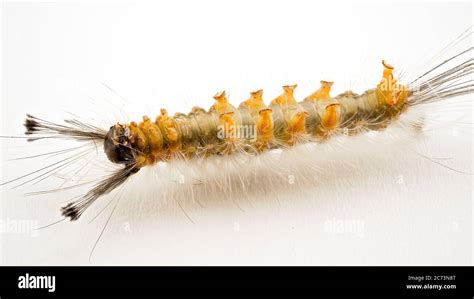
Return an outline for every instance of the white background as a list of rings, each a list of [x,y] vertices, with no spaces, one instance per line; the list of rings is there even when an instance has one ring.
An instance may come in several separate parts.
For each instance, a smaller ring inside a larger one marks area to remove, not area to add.
[[[237,104],[248,97],[248,91],[263,88],[266,102],[277,96],[281,85],[297,83],[296,98],[300,99],[318,89],[320,79],[335,80],[333,95],[350,88],[358,93],[375,86],[381,75],[381,60],[386,59],[397,68],[397,73],[412,78],[421,73],[427,60],[472,25],[472,3],[385,3],[298,1],[181,1],[144,2],[24,3],[4,2],[2,9],[2,134],[20,136],[25,112],[57,121],[68,117],[67,112],[100,120],[105,127],[123,118],[114,107],[119,103],[130,119],[138,119],[144,112],[154,117],[162,106],[172,112],[187,112],[195,105],[210,107],[215,92],[225,89],[229,92],[231,102]],[[178,210],[164,206],[156,207],[150,217],[140,217],[143,210],[123,199],[90,260],[94,264],[243,264],[366,265],[440,264],[459,265],[472,264],[472,177],[456,173],[415,156],[377,155],[367,152],[366,157],[367,166],[376,161],[377,168],[360,166],[344,180],[329,182],[311,190],[282,189],[280,198],[250,198],[251,205],[244,205],[243,211],[230,203],[214,203],[202,208],[190,207],[194,225]],[[88,264],[89,253],[107,218],[107,211],[92,224],[87,223],[97,211],[86,220],[75,223],[63,222],[31,236],[27,231],[3,228],[1,250],[3,264]],[[30,222],[42,226],[59,219],[59,208],[66,198],[34,198],[21,196],[29,187],[12,190],[2,187],[2,223]],[[433,151],[452,158],[452,166],[467,172],[472,170],[472,125],[466,134],[453,134],[450,126],[441,132],[432,132],[421,142],[424,153],[429,155]],[[3,142],[2,181],[43,165],[45,160],[31,161],[28,165],[5,162],[17,152],[40,153],[42,148],[11,140]],[[120,94],[103,96],[103,82]],[[340,231],[330,225],[345,225]]]

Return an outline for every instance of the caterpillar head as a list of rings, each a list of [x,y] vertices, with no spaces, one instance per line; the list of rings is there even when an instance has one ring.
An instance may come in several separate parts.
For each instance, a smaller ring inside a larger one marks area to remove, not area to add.
[[[114,126],[111,126],[108,132],[105,137],[104,144],[104,151],[111,162],[116,163],[120,163],[127,164],[130,162],[134,161],[134,150],[130,141],[131,134],[130,130],[127,126],[119,124],[115,124]]]

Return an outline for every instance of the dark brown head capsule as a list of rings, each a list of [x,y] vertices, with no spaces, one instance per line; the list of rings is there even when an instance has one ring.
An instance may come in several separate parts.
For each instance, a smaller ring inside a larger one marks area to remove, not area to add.
[[[104,144],[104,151],[110,161],[114,163],[128,164],[134,162],[135,156],[134,150],[129,139],[130,133],[128,127],[120,124],[116,124],[110,128],[108,132],[105,137]]]

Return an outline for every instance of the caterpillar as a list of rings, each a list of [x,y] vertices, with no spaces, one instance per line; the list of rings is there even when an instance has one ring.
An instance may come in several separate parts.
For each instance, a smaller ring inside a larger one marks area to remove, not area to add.
[[[249,97],[236,107],[230,103],[225,90],[214,95],[214,103],[209,110],[194,106],[189,114],[177,113],[172,116],[163,108],[154,120],[145,115],[140,122],[115,123],[107,130],[73,119],[60,125],[28,114],[25,123],[27,140],[31,142],[49,138],[68,139],[84,142],[93,141],[94,145],[101,146],[108,160],[120,168],[96,184],[85,194],[61,208],[62,215],[72,221],[76,220],[98,199],[114,190],[142,169],[153,167],[160,163],[193,162],[203,166],[210,158],[242,156],[250,159],[275,150],[286,150],[306,144],[321,144],[337,136],[352,136],[374,131],[381,131],[397,121],[403,114],[417,106],[433,103],[472,93],[474,89],[469,77],[473,72],[473,61],[472,56],[435,76],[433,72],[452,60],[470,55],[472,47],[437,65],[411,83],[402,84],[393,75],[394,67],[382,60],[382,78],[377,86],[360,94],[349,91],[331,97],[332,82],[322,80],[318,89],[299,102],[295,99],[294,92],[298,85],[285,85],[280,95],[266,104],[263,99],[263,90],[252,91]],[[49,173],[66,165],[54,163],[45,168]],[[422,120],[411,124],[409,130],[418,131],[423,125]],[[5,183],[9,183],[36,173],[34,172]]]

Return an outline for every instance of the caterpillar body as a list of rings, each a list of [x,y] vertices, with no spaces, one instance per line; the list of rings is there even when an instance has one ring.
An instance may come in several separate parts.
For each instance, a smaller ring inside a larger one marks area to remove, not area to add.
[[[295,99],[293,93],[297,85],[283,86],[283,93],[272,101],[269,106],[265,105],[262,98],[263,90],[250,93],[250,98],[243,102],[236,108],[228,102],[225,91],[218,93],[213,98],[217,101],[208,112],[199,107],[194,107],[188,115],[179,113],[170,117],[165,109],[161,109],[161,113],[154,122],[146,115],[141,123],[119,124],[112,127],[106,136],[105,151],[111,162],[135,163],[137,169],[153,164],[157,161],[168,161],[181,158],[200,158],[212,155],[223,155],[241,151],[249,153],[257,153],[276,148],[294,145],[303,141],[317,141],[323,140],[339,129],[346,129],[353,134],[363,129],[381,129],[402,112],[409,91],[403,86],[395,83],[392,74],[392,68],[385,63],[384,78],[377,88],[359,96],[349,91],[334,98],[329,97],[331,82],[321,81],[322,87],[299,104]],[[124,153],[124,145],[130,152]]]
[[[120,186],[130,177],[144,167],[149,167],[160,162],[168,163],[193,160],[204,163],[208,157],[234,155],[257,156],[276,149],[284,150],[306,143],[322,143],[334,136],[341,135],[351,136],[365,132],[382,130],[397,120],[401,115],[414,106],[431,103],[462,95],[469,94],[474,91],[472,83],[465,79],[473,73],[473,59],[469,58],[461,63],[439,74],[430,76],[432,72],[452,59],[471,53],[472,47],[439,65],[409,84],[401,84],[394,78],[392,66],[382,60],[383,69],[382,78],[376,87],[360,94],[349,91],[333,97],[330,93],[333,82],[321,81],[321,87],[298,103],[294,96],[294,91],[297,85],[284,85],[282,94],[274,99],[267,106],[263,100],[263,90],[252,91],[249,98],[236,107],[229,102],[225,91],[217,93],[214,97],[215,102],[208,111],[195,106],[189,114],[177,113],[172,117],[164,108],[154,120],[145,115],[141,122],[116,123],[107,130],[75,120],[66,120],[66,124],[56,124],[27,114],[25,125],[28,142],[46,138],[70,138],[81,141],[93,141],[102,144],[104,152],[110,161],[122,167],[98,183],[89,191],[78,199],[69,203],[61,209],[63,216],[73,221],[79,219],[83,212],[99,198]],[[413,130],[417,130],[424,123],[420,122],[411,124]]]

